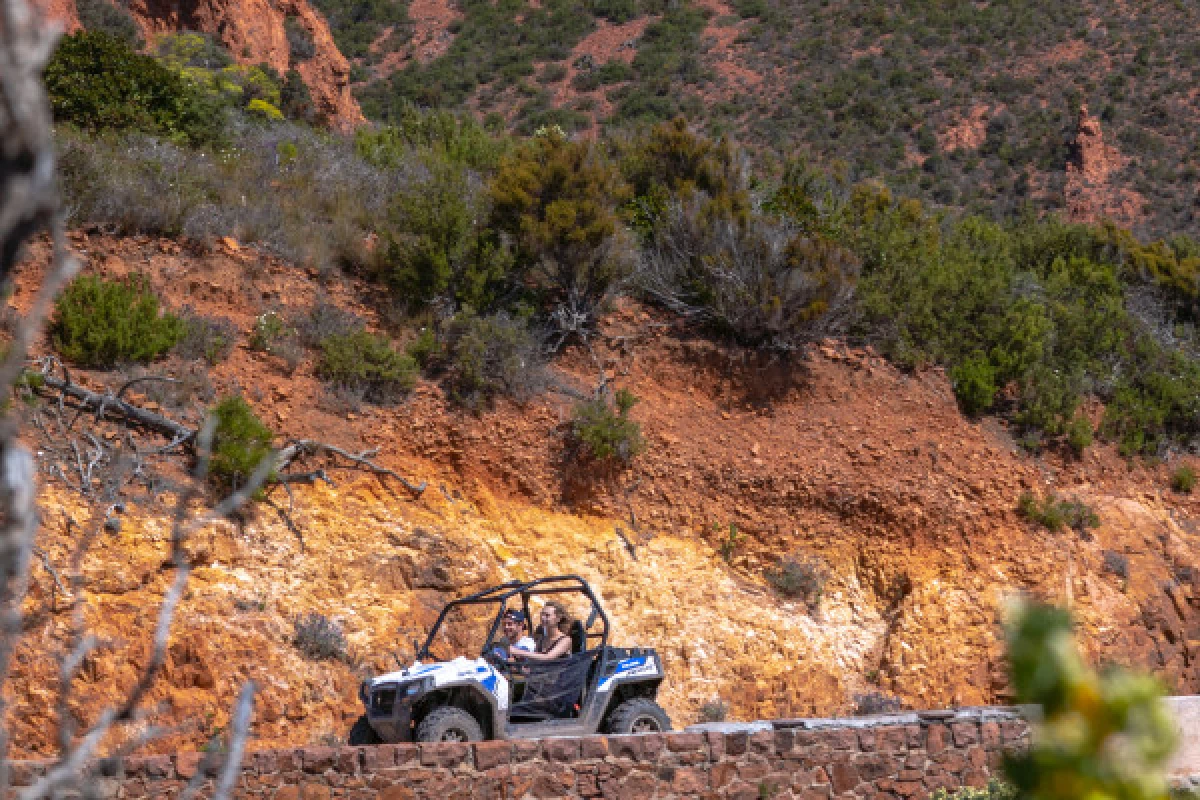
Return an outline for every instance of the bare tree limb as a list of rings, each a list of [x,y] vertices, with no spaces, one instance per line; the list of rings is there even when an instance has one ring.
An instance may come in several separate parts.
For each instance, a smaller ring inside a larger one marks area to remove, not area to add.
[[[154,413],[111,395],[97,393],[49,374],[43,373],[45,387],[77,400],[87,409],[102,414],[114,415],[132,424],[184,442],[189,441],[196,435],[196,431],[159,414]]]
[[[370,460],[379,450],[369,450],[354,454],[341,448],[312,440],[293,440],[281,450],[276,460],[276,470],[281,473],[295,461],[306,456],[325,454],[335,456],[350,462],[353,466],[365,469],[380,475],[385,475],[396,480],[415,496],[421,496],[427,487],[427,483],[414,484],[394,471],[377,464]]]

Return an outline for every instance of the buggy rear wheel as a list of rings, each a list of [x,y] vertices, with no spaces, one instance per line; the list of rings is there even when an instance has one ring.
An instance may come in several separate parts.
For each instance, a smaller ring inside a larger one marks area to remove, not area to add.
[[[627,734],[664,732],[672,730],[671,723],[667,714],[655,701],[642,697],[625,700],[609,715],[607,728],[610,734]]]
[[[471,714],[462,708],[447,706],[432,710],[417,727],[415,739],[420,742],[435,742],[439,741],[466,742],[482,741],[484,737],[481,727]]]

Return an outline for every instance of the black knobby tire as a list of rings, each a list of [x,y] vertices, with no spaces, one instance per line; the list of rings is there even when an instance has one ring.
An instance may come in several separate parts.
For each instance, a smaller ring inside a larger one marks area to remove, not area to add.
[[[428,714],[416,728],[416,740],[420,742],[454,741],[465,742],[483,741],[484,736],[480,726],[470,713],[460,708],[447,706],[435,709]]]
[[[382,743],[382,740],[370,725],[366,714],[359,716],[349,732],[347,739],[347,743],[354,746],[361,745],[372,745]]]
[[[608,732],[614,734],[649,733],[671,731],[671,723],[668,715],[656,702],[647,698],[639,697],[624,701],[612,711],[608,719]]]

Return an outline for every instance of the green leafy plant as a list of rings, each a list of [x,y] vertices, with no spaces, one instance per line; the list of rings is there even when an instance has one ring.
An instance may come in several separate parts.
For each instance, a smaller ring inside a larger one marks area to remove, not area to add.
[[[611,402],[602,395],[576,405],[573,412],[569,436],[579,458],[620,467],[628,466],[645,448],[645,442],[642,436],[640,424],[630,418],[629,413],[638,400],[629,390],[622,389],[616,392]]]
[[[1178,467],[1172,472],[1171,479],[1171,486],[1174,491],[1187,494],[1192,492],[1196,484],[1196,471],[1189,465],[1184,464]]]
[[[418,367],[411,357],[395,350],[387,336],[361,331],[350,333],[329,335],[321,343],[321,355],[316,371],[318,376],[340,388],[362,391],[366,398],[374,402],[392,402],[407,394],[415,385]]]
[[[721,539],[720,546],[720,553],[722,557],[727,563],[731,563],[733,558],[745,537],[739,532],[735,523],[729,523],[727,535]],[[714,522],[714,529],[720,531],[720,526]]]
[[[164,354],[174,346],[183,333],[183,326],[175,315],[160,312],[159,299],[144,276],[135,275],[119,280],[109,280],[93,275],[84,275],[75,279],[57,298],[50,331],[55,348],[67,359],[85,367],[110,367],[121,363],[147,362]]]
[[[1031,492],[1026,491],[1021,494],[1018,500],[1018,512],[1026,518],[1051,531],[1058,531],[1065,527],[1084,533],[1090,528],[1098,527],[1100,523],[1099,517],[1089,506],[1077,499],[1062,499],[1051,492],[1040,500]]]
[[[1026,751],[1008,756],[1004,771],[1020,797],[1042,800],[1092,797],[1119,800],[1166,800],[1165,766],[1176,740],[1173,723],[1161,697],[1163,691],[1156,680],[1115,668],[1099,673],[1086,664],[1076,648],[1069,615],[1064,610],[1035,604],[1018,607],[1008,628],[1008,648],[1013,684],[1018,702],[1040,706],[1041,718],[1033,724],[1032,741]]]
[[[628,196],[628,187],[603,150],[585,141],[571,141],[559,132],[549,129],[503,160],[490,186],[492,227],[511,236],[516,243],[515,274],[537,290],[545,307],[560,309],[570,321],[562,320],[565,327],[574,331],[591,325],[597,307],[632,269],[631,254],[621,240],[617,208]]]
[[[1081,457],[1086,449],[1093,443],[1094,433],[1093,427],[1089,419],[1081,413],[1073,419],[1066,429],[1067,443],[1076,457]]]
[[[245,484],[264,460],[272,457],[274,433],[264,424],[245,400],[240,395],[231,395],[220,400],[209,412],[216,422],[210,466],[210,476],[225,488],[237,488]]]

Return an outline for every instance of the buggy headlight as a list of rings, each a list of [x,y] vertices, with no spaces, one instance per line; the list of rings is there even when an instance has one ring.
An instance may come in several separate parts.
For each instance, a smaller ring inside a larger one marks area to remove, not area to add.
[[[431,676],[405,684],[401,688],[401,694],[406,697],[413,697],[417,695],[425,693],[433,689],[434,684],[434,680]]]

